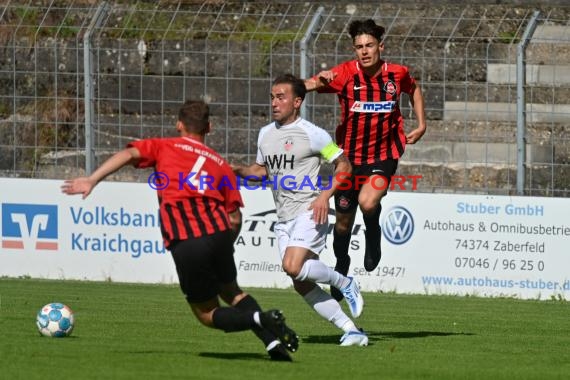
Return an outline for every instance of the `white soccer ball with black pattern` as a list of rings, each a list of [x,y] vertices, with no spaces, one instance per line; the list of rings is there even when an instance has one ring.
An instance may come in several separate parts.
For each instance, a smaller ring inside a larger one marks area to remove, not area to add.
[[[41,335],[49,337],[65,337],[70,335],[74,327],[74,313],[69,307],[61,303],[49,303],[42,307],[42,309],[37,313],[36,324]]]

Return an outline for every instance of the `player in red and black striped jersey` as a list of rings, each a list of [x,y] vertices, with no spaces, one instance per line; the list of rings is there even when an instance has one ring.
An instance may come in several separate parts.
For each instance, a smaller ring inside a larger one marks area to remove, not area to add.
[[[422,137],[426,129],[423,95],[415,80],[410,74],[407,67],[383,61],[380,56],[384,48],[383,38],[384,27],[377,25],[372,19],[353,21],[349,26],[349,33],[352,38],[356,59],[345,62],[305,80],[306,90],[337,94],[341,110],[341,119],[336,131],[337,144],[343,149],[353,167],[353,176],[364,175],[369,177],[369,181],[360,187],[337,192],[335,196],[336,221],[334,231],[333,247],[337,261],[335,269],[344,274],[348,273],[350,262],[349,250],[350,234],[354,221],[357,205],[361,209],[366,228],[366,245],[364,263],[365,269],[370,272],[376,268],[381,258],[379,217],[381,210],[381,200],[386,194],[390,179],[396,171],[399,158],[403,155],[406,144],[414,144]],[[417,128],[406,135],[403,126],[403,119],[399,106],[401,93],[408,93],[418,124]],[[341,294],[333,289],[333,296],[338,299],[343,298]]]
[[[135,166],[141,168],[154,167],[153,179],[160,205],[161,227],[165,245],[168,249],[174,242],[210,235],[228,230],[230,226],[229,215],[243,206],[242,200],[231,168],[219,155],[200,141],[187,136],[169,138],[154,138],[135,141],[128,144],[126,148],[134,148],[138,151],[139,159]]]
[[[180,109],[176,126],[179,137],[143,139],[129,143],[126,148],[112,156],[89,176],[65,181],[61,190],[67,194],[82,194],[84,199],[100,181],[123,166],[131,164],[138,168],[154,167],[155,172],[149,178],[149,184],[158,194],[162,237],[174,260],[181,288],[195,316],[204,325],[229,332],[251,330],[263,341],[272,360],[291,361],[290,357],[286,350],[295,351],[299,345],[297,335],[285,325],[282,313],[277,310],[263,312],[255,299],[241,290],[237,283],[237,272],[235,264],[233,243],[240,230],[242,200],[232,168],[218,153],[204,144],[206,134],[210,131],[209,106],[202,101],[188,100]],[[231,306],[221,308],[219,298]]]

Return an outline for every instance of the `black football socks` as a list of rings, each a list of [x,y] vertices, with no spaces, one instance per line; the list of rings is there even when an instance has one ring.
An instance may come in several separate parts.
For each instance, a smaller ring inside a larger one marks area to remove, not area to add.
[[[364,268],[369,272],[373,271],[379,264],[381,257],[381,230],[379,224],[379,218],[381,210],[380,204],[373,213],[368,215],[363,214],[363,218],[366,230],[365,231],[365,247]]]

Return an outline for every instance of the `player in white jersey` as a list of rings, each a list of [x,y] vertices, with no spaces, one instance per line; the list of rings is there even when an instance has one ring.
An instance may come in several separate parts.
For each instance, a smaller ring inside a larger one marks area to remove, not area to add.
[[[338,273],[319,260],[319,254],[325,247],[328,224],[329,200],[339,185],[339,179],[350,178],[351,165],[327,132],[300,117],[300,108],[306,93],[304,82],[292,75],[287,74],[274,79],[271,91],[271,101],[273,122],[260,129],[256,163],[249,166],[233,166],[235,173],[240,176],[269,177],[276,206],[278,222],[275,228],[284,271],[292,278],[295,289],[317,313],[344,331],[340,346],[367,346],[368,338],[343,311],[339,303],[320,287],[318,283],[334,286],[343,293],[353,317],[361,315],[364,303],[356,280]],[[325,190],[318,180],[321,158],[336,165],[331,184]]]

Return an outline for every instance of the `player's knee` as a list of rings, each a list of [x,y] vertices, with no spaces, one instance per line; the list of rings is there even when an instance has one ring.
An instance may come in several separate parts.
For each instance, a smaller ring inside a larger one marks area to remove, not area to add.
[[[351,218],[349,217],[344,217],[337,213],[337,217],[335,223],[334,229],[337,234],[341,235],[345,235],[350,233],[351,231]]]
[[[342,224],[336,223],[335,226],[335,232],[340,235],[346,235],[350,233],[350,228],[348,224]]]
[[[359,203],[360,209],[363,214],[369,214],[374,213],[379,206],[379,200],[375,199],[367,199],[363,200]]]
[[[215,328],[213,321],[212,314],[213,313],[202,313],[198,312],[197,314],[195,311],[195,315],[199,322],[206,327]]]
[[[301,268],[291,262],[284,262],[283,265],[283,269],[287,275],[294,279],[295,279],[299,276],[301,269]]]

